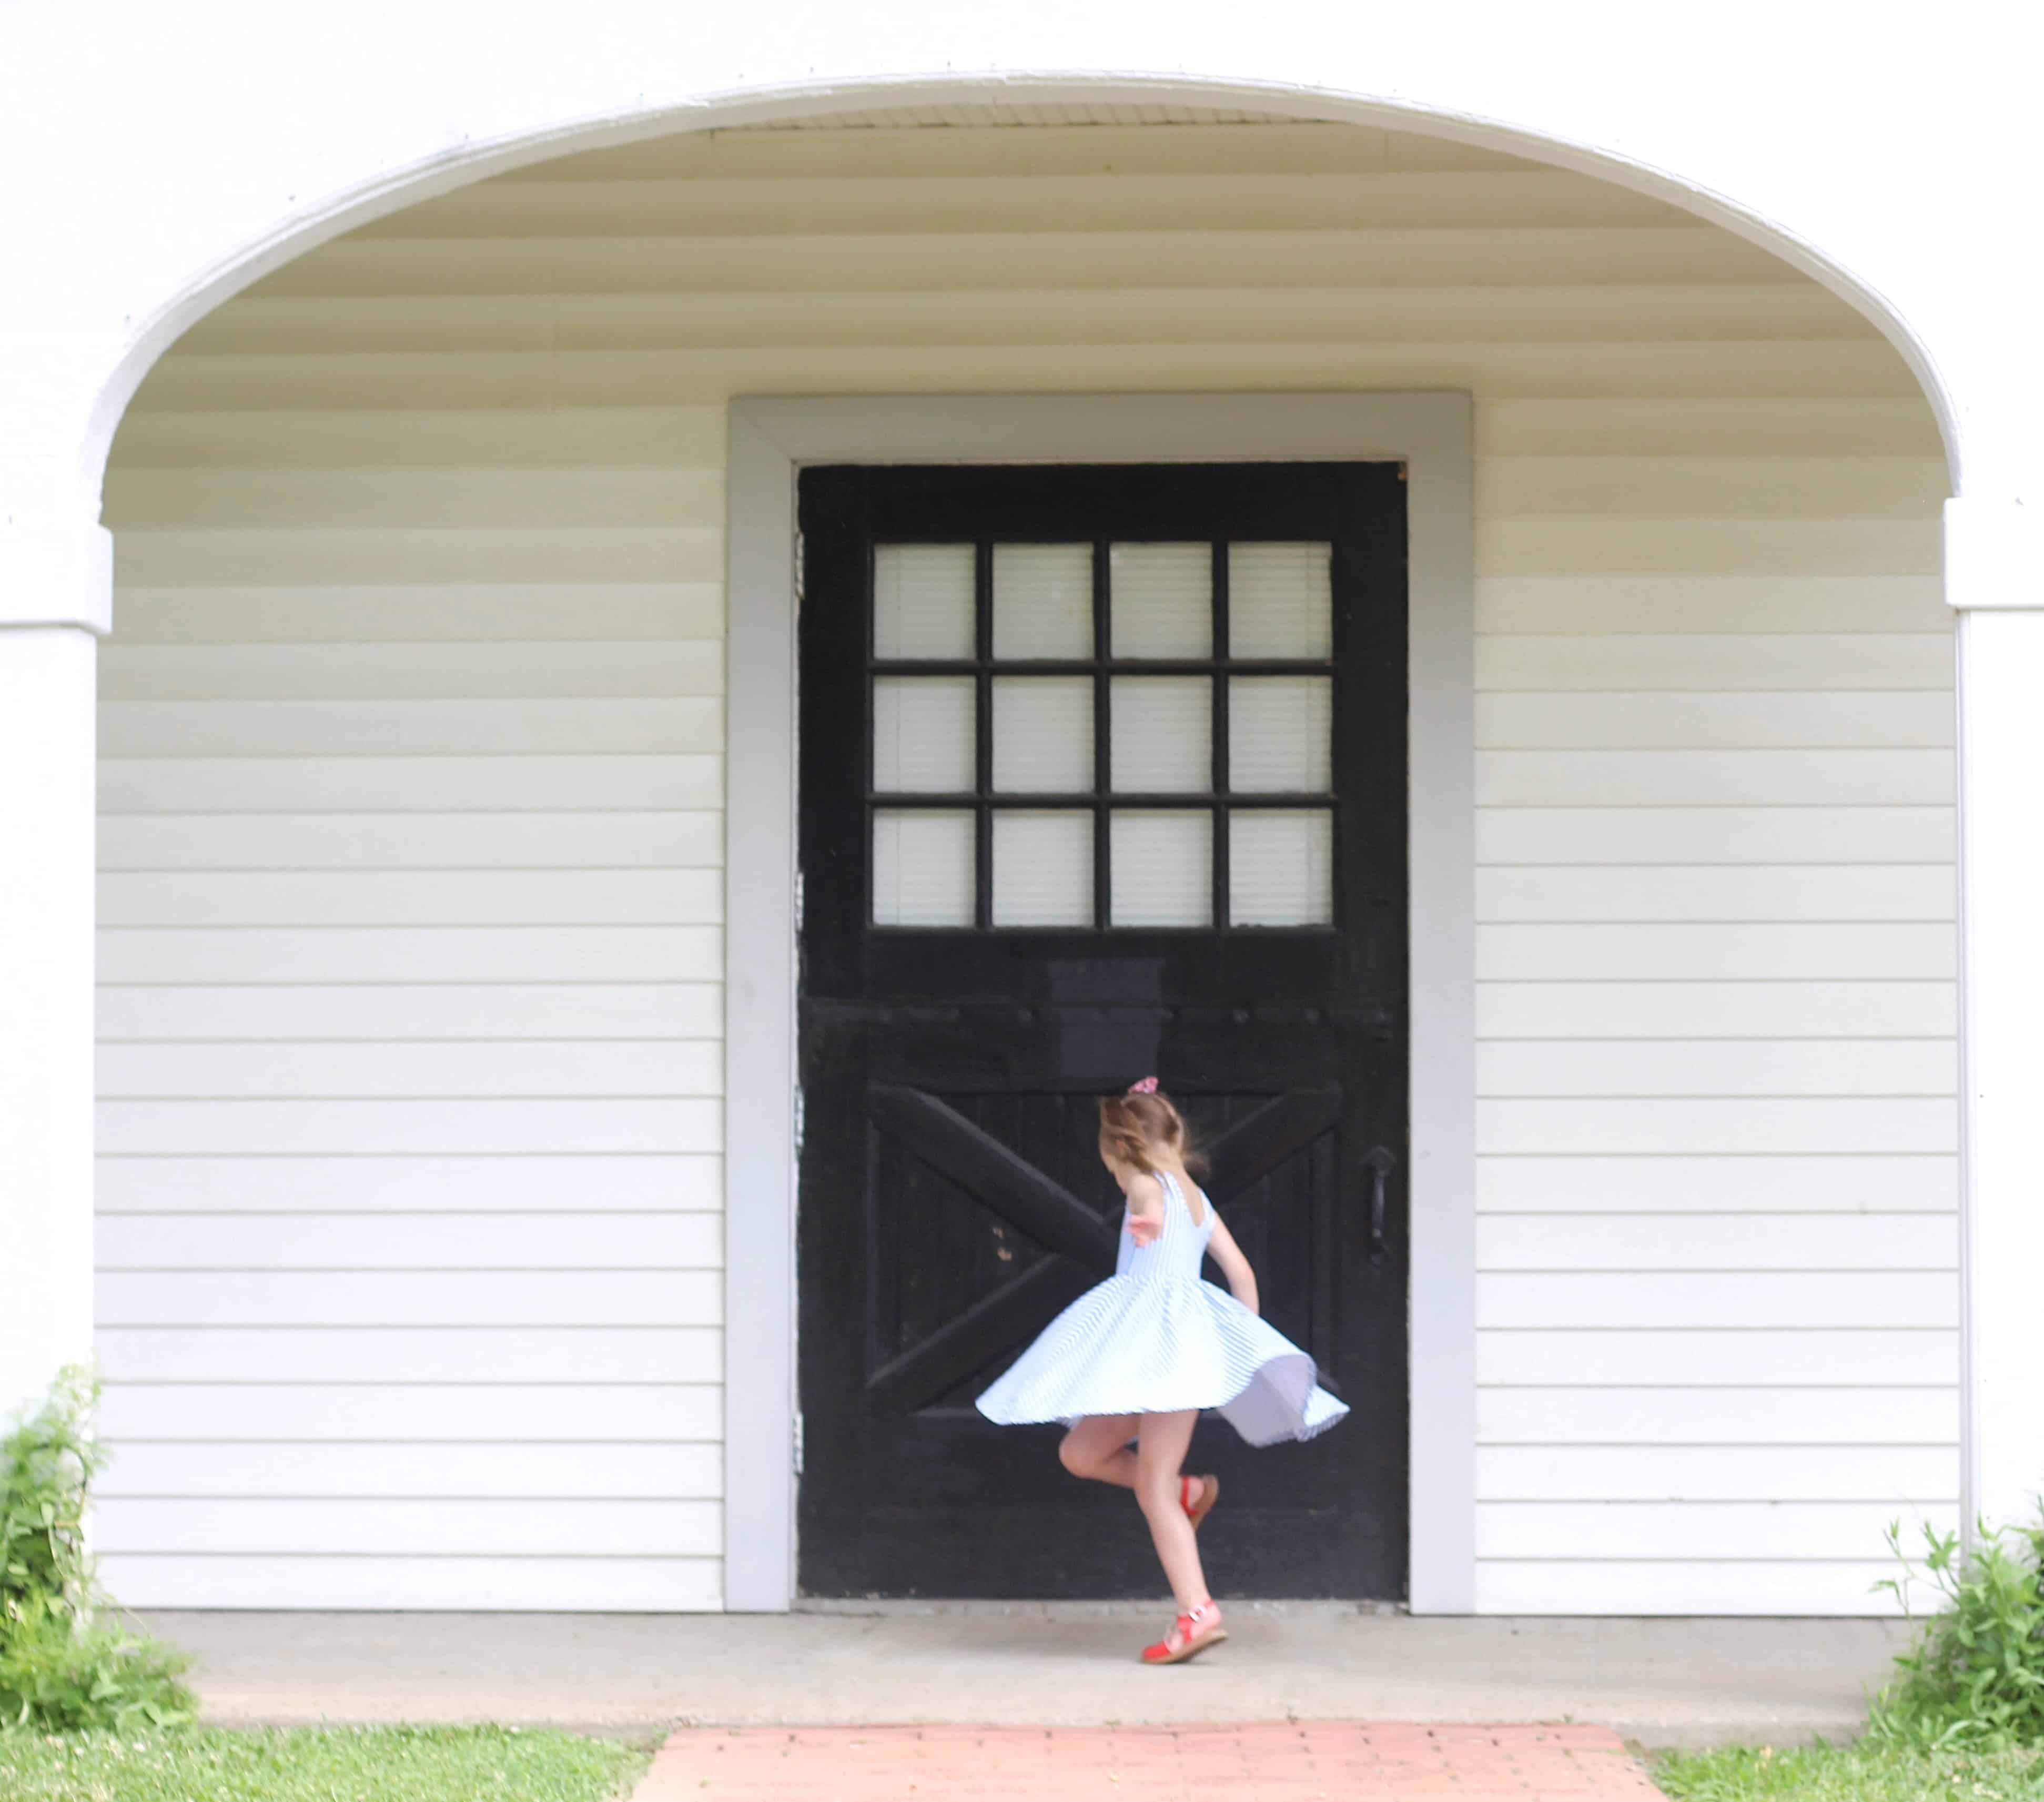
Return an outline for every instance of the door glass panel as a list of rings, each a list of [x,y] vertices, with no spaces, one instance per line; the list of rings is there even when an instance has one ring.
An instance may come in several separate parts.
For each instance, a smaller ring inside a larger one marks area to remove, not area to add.
[[[970,811],[938,809],[879,810],[874,815],[873,845],[873,918],[881,926],[970,928],[974,922],[975,821]]]
[[[881,545],[874,548],[874,655],[882,659],[970,659],[976,655],[974,547],[968,544]]]
[[[1111,681],[1111,786],[1121,793],[1210,793],[1212,789],[1212,684],[1207,678],[1116,677]]]
[[[1204,927],[1211,924],[1212,911],[1212,820],[1206,811],[1120,810],[1111,816],[1112,924],[1116,926]]]
[[[1093,548],[1089,544],[996,544],[993,551],[993,655],[998,659],[1085,659],[1093,655]]]
[[[1114,544],[1109,551],[1112,654],[1116,658],[1204,658],[1212,655],[1212,550],[1206,544]]]
[[[874,782],[880,792],[966,793],[975,789],[974,684],[970,678],[877,678],[874,692]]]
[[[1331,546],[1325,542],[1235,544],[1229,546],[1228,654],[1234,658],[1324,659],[1331,657]]]
[[[997,926],[1090,927],[1093,923],[1093,819],[1090,812],[1037,810],[995,812],[993,822],[993,924]]]
[[[993,683],[993,786],[995,791],[1066,793],[1091,793],[1094,785],[1094,686],[1091,678],[1021,678],[997,679]]]
[[[1291,927],[1331,924],[1333,917],[1332,816],[1326,810],[1231,810],[1229,830],[1230,916],[1232,925]]]
[[[1325,793],[1331,786],[1331,682],[1321,677],[1233,678],[1230,684],[1228,746],[1229,779],[1232,790],[1250,793]]]

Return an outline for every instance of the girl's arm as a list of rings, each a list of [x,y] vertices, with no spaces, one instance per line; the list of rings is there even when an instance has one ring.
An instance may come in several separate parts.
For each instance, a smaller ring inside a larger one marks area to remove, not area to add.
[[[1261,1313],[1256,1278],[1249,1262],[1216,1212],[1208,1250],[1224,1274],[1230,1289],[1236,1300],[1252,1312]]]
[[[1128,1230],[1137,1247],[1147,1246],[1159,1236],[1164,1224],[1164,1195],[1161,1183],[1154,1175],[1139,1171],[1130,1177],[1124,1191],[1128,1203]]]

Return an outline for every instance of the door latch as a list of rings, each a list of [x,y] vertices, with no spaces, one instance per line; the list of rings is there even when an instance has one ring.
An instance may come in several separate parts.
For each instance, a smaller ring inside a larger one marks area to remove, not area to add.
[[[1373,1146],[1364,1156],[1364,1162],[1372,1171],[1372,1187],[1369,1226],[1369,1260],[1373,1266],[1381,1266],[1388,1258],[1388,1176],[1397,1161],[1395,1155],[1387,1147]]]

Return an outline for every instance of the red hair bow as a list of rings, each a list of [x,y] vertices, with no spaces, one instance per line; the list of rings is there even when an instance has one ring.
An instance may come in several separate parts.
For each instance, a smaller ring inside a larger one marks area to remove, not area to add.
[[[1133,1094],[1148,1094],[1155,1093],[1158,1086],[1158,1078],[1153,1075],[1144,1077],[1132,1085],[1128,1093]]]

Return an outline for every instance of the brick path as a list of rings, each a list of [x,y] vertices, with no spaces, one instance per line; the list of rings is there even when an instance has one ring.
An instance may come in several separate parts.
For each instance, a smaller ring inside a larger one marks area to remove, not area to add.
[[[1112,1802],[1304,1802],[1453,1798],[1458,1802],[1535,1802],[1553,1797],[1577,1802],[1652,1802],[1659,1794],[1612,1731],[1582,1726],[1477,1726],[1300,1722],[1145,1727],[924,1727],[685,1729],[667,1740],[634,1796],[640,1802],[928,1802],[936,1799],[1112,1799]]]

